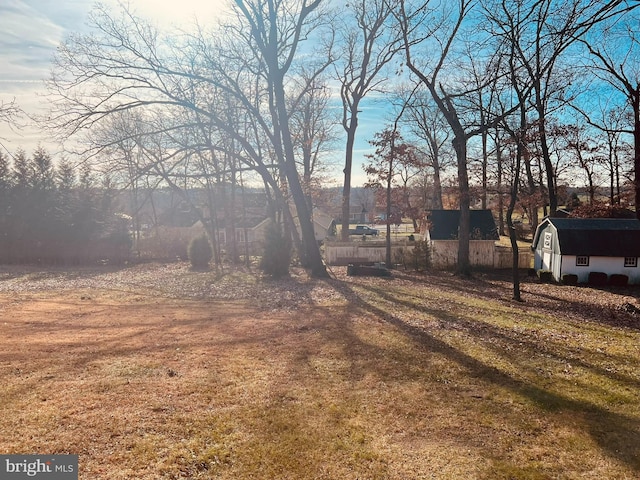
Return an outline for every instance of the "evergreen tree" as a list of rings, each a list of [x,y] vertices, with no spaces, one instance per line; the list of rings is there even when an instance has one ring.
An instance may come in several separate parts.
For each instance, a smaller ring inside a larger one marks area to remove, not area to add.
[[[75,169],[73,165],[67,160],[62,160],[59,164],[55,172],[56,186],[59,191],[63,191],[68,192],[72,190],[76,185],[77,181],[77,177]]]
[[[52,159],[49,153],[43,148],[43,147],[38,146],[32,156],[31,164],[32,166],[34,181],[34,186],[39,189],[49,191],[55,189],[55,171]]]
[[[12,184],[11,165],[8,156],[4,154],[0,151],[0,191],[4,192],[8,190]]]
[[[265,246],[263,255],[260,266],[265,273],[275,278],[281,277],[288,274],[291,261],[292,253],[291,240],[283,235],[282,230],[279,225],[274,222],[268,225],[265,235]]]
[[[22,149],[18,149],[14,156],[13,167],[12,171],[13,183],[16,188],[21,189],[32,187],[34,180],[34,175],[33,166],[25,151]]]

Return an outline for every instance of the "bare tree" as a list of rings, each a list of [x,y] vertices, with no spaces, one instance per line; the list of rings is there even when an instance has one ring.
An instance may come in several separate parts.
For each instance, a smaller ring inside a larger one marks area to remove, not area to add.
[[[320,24],[319,8],[322,1],[262,0],[248,1],[236,0],[235,5],[236,21],[213,33],[201,29],[191,36],[163,39],[155,29],[125,9],[115,14],[102,5],[94,11],[92,21],[96,34],[75,36],[61,46],[50,85],[56,96],[53,118],[55,124],[67,135],[77,134],[98,124],[118,112],[130,110],[153,110],[159,115],[181,118],[184,110],[192,112],[235,141],[238,152],[230,152],[262,176],[266,184],[277,187],[280,182],[274,175],[286,180],[286,186],[294,202],[301,234],[300,256],[314,275],[325,276],[326,272],[315,237],[311,216],[298,174],[287,92],[290,79],[296,74],[293,67],[300,59],[298,48]],[[229,123],[227,98],[233,98],[237,109],[243,112]],[[329,60],[317,66],[310,80],[314,79],[328,66]],[[281,206],[287,201],[282,197]]]
[[[520,286],[519,269],[519,253],[516,230],[513,220],[513,214],[517,203],[522,162],[528,157],[528,97],[531,93],[530,85],[527,81],[526,75],[522,75],[516,53],[516,48],[514,42],[509,42],[510,47],[507,51],[508,79],[511,90],[517,98],[518,112],[518,118],[514,121],[515,125],[510,125],[509,118],[505,117],[501,125],[502,129],[506,131],[511,140],[515,145],[515,157],[512,168],[510,196],[506,214],[506,219],[512,251],[512,270],[513,300],[522,301]],[[510,33],[516,36],[520,33],[516,30]]]
[[[406,123],[413,134],[424,143],[422,150],[424,151],[428,167],[432,170],[433,179],[431,192],[428,196],[429,201],[427,203],[431,209],[443,209],[443,203],[442,176],[445,170],[455,164],[455,157],[450,148],[450,131],[446,122],[440,111],[434,103],[430,96],[418,93],[413,98],[407,106]]]
[[[296,152],[297,161],[303,187],[309,203],[309,208],[313,209],[312,198],[312,192],[320,184],[330,165],[327,155],[330,149],[335,146],[336,138],[335,129],[338,119],[331,116],[329,108],[330,96],[330,90],[324,79],[307,79],[304,71],[301,76],[301,84],[302,94],[294,90],[290,96],[291,103],[290,108],[293,139]]]
[[[343,28],[341,60],[336,66],[342,102],[342,125],[347,135],[345,153],[343,193],[342,198],[342,240],[348,240],[353,152],[358,125],[358,120],[362,101],[369,93],[379,90],[381,85],[385,80],[383,72],[398,50],[398,40],[396,31],[390,23],[392,16],[390,3],[386,0],[357,0],[349,3],[349,15]]]
[[[628,10],[627,2],[623,0],[612,1],[602,0],[572,0],[560,3],[553,0],[536,0],[513,3],[505,0],[485,2],[485,11],[494,31],[495,35],[513,44],[520,75],[526,75],[533,90],[532,102],[537,116],[538,139],[544,164],[549,202],[550,214],[554,215],[558,205],[555,174],[548,139],[548,116],[550,111],[559,104],[564,104],[564,92],[570,81],[566,68],[559,74],[563,67],[562,59],[578,41],[596,26],[607,20],[617,17]],[[517,36],[513,34],[514,30],[519,32]]]
[[[563,127],[561,132],[567,153],[573,159],[573,163],[577,165],[584,174],[590,204],[594,204],[599,182],[599,172],[600,168],[605,161],[601,153],[602,147],[599,143],[597,138],[593,138],[585,126],[581,125],[570,124]]]
[[[0,124],[7,124],[11,128],[18,126],[17,123],[21,117],[23,113],[19,106],[18,106],[14,100],[7,102],[0,100]],[[6,148],[2,142],[6,140],[0,136],[0,146],[6,149]]]
[[[328,276],[315,237],[315,232],[311,215],[297,170],[294,142],[290,121],[291,113],[287,109],[286,83],[300,43],[318,24],[320,18],[317,14],[322,0],[292,2],[287,0],[251,1],[236,0],[237,9],[241,14],[240,23],[245,25],[251,33],[250,44],[259,55],[264,67],[263,73],[268,95],[272,140],[276,157],[287,180],[295,208],[302,236],[304,250],[300,252],[304,264],[308,266],[314,276]],[[330,64],[329,60],[318,67],[312,79],[321,73]]]
[[[634,166],[634,147],[623,138],[625,128],[624,125],[628,122],[625,117],[623,110],[614,107],[613,109],[601,112],[602,118],[598,123],[604,127],[602,131],[606,147],[605,164],[608,172],[609,180],[609,196],[611,204],[620,204],[622,199],[622,184],[626,173],[631,172],[635,177]],[[637,199],[635,203],[637,206]],[[635,186],[635,180],[633,182]]]
[[[369,186],[374,186],[384,193],[384,203],[386,210],[386,263],[390,269],[393,265],[391,255],[391,223],[399,224],[404,216],[414,216],[414,227],[417,228],[415,214],[411,212],[412,208],[409,189],[410,181],[417,176],[419,171],[424,168],[424,162],[422,156],[415,146],[405,142],[398,130],[396,121],[393,126],[377,133],[374,140],[370,142],[375,148],[375,153],[366,156],[372,161],[364,167],[369,181]]]
[[[465,275],[470,274],[469,242],[470,236],[470,194],[467,158],[467,144],[469,139],[492,127],[509,112],[500,112],[498,116],[487,114],[482,123],[477,119],[471,121],[465,116],[469,95],[479,88],[467,89],[459,76],[460,66],[455,60],[459,58],[454,54],[464,32],[465,21],[471,12],[475,2],[468,0],[459,0],[454,3],[419,2],[415,8],[409,0],[400,2],[397,14],[403,36],[406,65],[428,91],[451,129],[453,136],[452,144],[456,155],[460,213],[457,273]],[[481,85],[491,84],[498,70],[490,69],[485,72],[485,80],[480,82]],[[424,52],[432,53],[432,56],[415,54],[416,46],[424,46]]]
[[[607,83],[625,99],[624,107],[630,111],[631,125],[627,128],[612,128],[601,123],[592,121],[589,115],[584,114],[590,123],[609,133],[623,133],[632,135],[634,140],[634,176],[633,180],[635,193],[636,216],[640,220],[640,153],[640,67],[637,59],[640,52],[640,35],[637,28],[640,18],[637,12],[638,3],[636,2],[629,8],[637,8],[632,13],[614,23],[610,27],[588,37],[579,38],[581,42],[591,54],[593,59],[591,70],[599,79]]]

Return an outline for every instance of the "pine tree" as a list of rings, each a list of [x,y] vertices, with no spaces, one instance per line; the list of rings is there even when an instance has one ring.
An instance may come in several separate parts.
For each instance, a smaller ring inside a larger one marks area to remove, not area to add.
[[[265,246],[263,255],[260,266],[265,273],[275,278],[279,278],[288,274],[292,256],[291,240],[287,238],[283,235],[282,230],[279,225],[275,223],[271,223],[267,228],[265,235]]]

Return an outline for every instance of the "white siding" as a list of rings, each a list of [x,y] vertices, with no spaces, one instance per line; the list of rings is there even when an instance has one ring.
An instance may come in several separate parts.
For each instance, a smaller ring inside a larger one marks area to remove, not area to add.
[[[343,265],[349,263],[349,259],[356,262],[360,261],[373,262],[385,262],[386,258],[386,245],[382,242],[370,240],[365,242],[327,242],[325,245],[325,260],[328,265]],[[393,261],[401,251],[410,252],[415,247],[408,242],[401,244],[393,244],[391,253]]]
[[[587,283],[589,272],[603,272],[608,275],[617,274],[621,274],[626,275],[629,279],[629,284],[640,284],[640,267],[624,267],[624,257],[611,257],[589,256],[589,266],[576,266],[576,256],[572,256],[562,255],[561,275],[557,280],[561,280],[561,276],[566,274],[574,274],[578,275],[578,282],[583,283]]]
[[[458,255],[458,240],[436,240],[431,242],[432,254],[432,265],[437,268],[452,268],[457,265]],[[469,256],[471,266],[490,267],[494,267],[495,240],[469,240]]]

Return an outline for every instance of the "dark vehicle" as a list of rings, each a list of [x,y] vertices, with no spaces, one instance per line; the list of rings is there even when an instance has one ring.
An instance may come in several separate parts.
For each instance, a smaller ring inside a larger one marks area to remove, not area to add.
[[[354,229],[350,229],[349,232],[350,235],[368,235],[377,236],[379,233],[379,231],[370,227],[362,225],[357,225]]]

